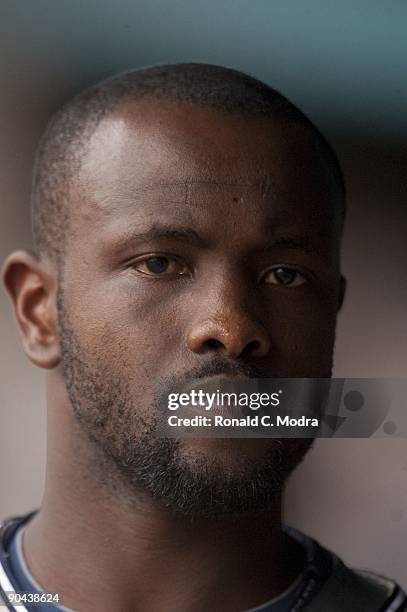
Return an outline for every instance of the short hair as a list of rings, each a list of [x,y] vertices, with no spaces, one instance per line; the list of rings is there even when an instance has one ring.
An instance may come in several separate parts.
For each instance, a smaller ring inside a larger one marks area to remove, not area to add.
[[[78,169],[87,143],[101,120],[114,110],[121,102],[144,99],[167,100],[201,106],[244,117],[277,117],[290,122],[297,122],[309,128],[315,137],[316,143],[338,189],[342,222],[345,214],[345,186],[342,171],[334,150],[310,119],[282,94],[259,80],[242,72],[221,66],[196,63],[180,63],[150,67],[123,72],[85,89],[62,107],[52,118],[47,127],[38,147],[34,168],[31,199],[32,223],[34,246],[39,255],[46,255],[59,261],[63,253],[69,221],[69,188]]]

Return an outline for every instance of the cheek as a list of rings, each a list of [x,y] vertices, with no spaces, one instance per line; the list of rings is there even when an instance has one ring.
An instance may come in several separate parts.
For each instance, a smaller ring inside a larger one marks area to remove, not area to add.
[[[177,304],[170,294],[164,299],[158,296],[152,287],[138,287],[131,283],[117,279],[107,287],[93,285],[83,294],[72,295],[69,313],[70,319],[81,345],[88,355],[93,355],[96,360],[117,372],[122,371],[133,372],[148,377],[155,374],[174,352],[174,348],[180,340],[181,335],[177,328]]]
[[[306,377],[322,377],[329,376],[331,371],[336,322],[336,296],[322,298],[316,296],[305,300],[287,300],[274,303],[270,313],[269,326],[274,346],[273,357],[284,372],[290,372],[291,376]]]

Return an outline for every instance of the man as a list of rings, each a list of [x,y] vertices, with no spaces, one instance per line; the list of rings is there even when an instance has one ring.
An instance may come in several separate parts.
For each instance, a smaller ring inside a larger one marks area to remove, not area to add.
[[[310,121],[294,106],[270,87],[242,73],[216,66],[181,64],[149,68],[119,75],[80,94],[54,117],[40,145],[34,175],[32,208],[35,253],[15,251],[4,264],[4,282],[12,300],[25,353],[34,364],[48,370],[48,452],[46,486],[40,511],[7,524],[3,530],[3,590],[58,594],[64,608],[82,611],[234,611],[239,610],[351,612],[406,609],[405,596],[392,581],[347,569],[337,557],[306,537],[281,525],[281,498],[284,482],[311,446],[311,439],[257,439],[165,438],[157,434],[166,394],[180,385],[198,386],[237,377],[331,377],[336,318],[345,293],[339,258],[345,196],[342,175],[334,152]]]

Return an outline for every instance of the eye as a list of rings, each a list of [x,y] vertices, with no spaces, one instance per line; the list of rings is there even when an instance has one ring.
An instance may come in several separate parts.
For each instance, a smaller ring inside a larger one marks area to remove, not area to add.
[[[150,276],[179,276],[187,274],[188,270],[186,265],[177,259],[172,257],[161,255],[155,255],[133,262],[131,267],[138,272]]]
[[[264,282],[268,284],[272,284],[284,286],[291,287],[299,286],[305,284],[307,280],[298,270],[285,266],[278,266],[267,271],[263,278]]]

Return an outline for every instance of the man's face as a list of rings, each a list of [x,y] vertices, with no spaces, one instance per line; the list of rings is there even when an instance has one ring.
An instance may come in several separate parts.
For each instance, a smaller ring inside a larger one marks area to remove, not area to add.
[[[172,508],[186,514],[237,511],[267,504],[309,447],[309,440],[278,440],[160,439],[156,430],[160,417],[161,389],[171,390],[179,382],[200,387],[213,376],[330,377],[339,291],[338,214],[334,185],[308,129],[271,120],[246,119],[189,106],[140,102],[123,105],[100,123],[92,138],[70,193],[72,210],[58,300],[64,378],[76,415],[92,441],[121,473],[130,491],[143,488]]]

